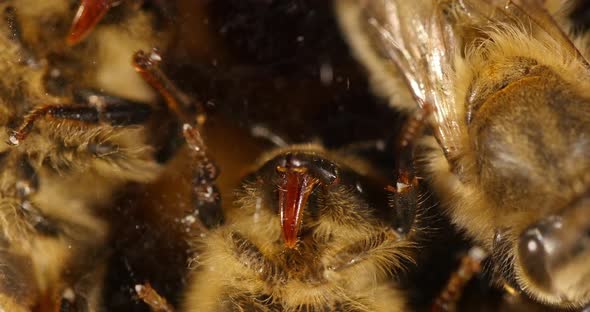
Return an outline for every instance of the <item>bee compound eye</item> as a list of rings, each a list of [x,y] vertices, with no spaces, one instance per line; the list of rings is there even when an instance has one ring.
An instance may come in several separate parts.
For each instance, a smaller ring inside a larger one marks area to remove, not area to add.
[[[518,253],[520,265],[523,272],[536,286],[549,291],[553,288],[553,284],[551,276],[552,265],[559,252],[559,237],[563,227],[563,223],[561,217],[550,216],[534,224],[525,230],[520,236],[518,246]]]
[[[325,159],[318,159],[312,162],[311,169],[315,176],[325,185],[330,185],[337,181],[339,174],[337,165],[330,161]]]

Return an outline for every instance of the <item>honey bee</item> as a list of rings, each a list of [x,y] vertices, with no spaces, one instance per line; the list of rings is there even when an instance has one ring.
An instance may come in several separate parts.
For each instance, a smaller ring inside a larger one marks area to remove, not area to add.
[[[401,311],[407,309],[403,292],[395,288],[388,277],[410,259],[412,242],[393,229],[392,225],[382,218],[388,211],[386,192],[370,179],[374,171],[360,160],[327,151],[316,145],[294,145],[275,150],[262,157],[255,172],[245,179],[237,194],[236,207],[225,215],[226,224],[208,233],[202,241],[202,251],[195,260],[198,264],[185,304],[187,311],[218,311],[222,310],[269,311]]]
[[[47,1],[13,0],[0,2],[3,17],[0,27],[0,68],[3,74],[0,78],[0,160],[2,168],[0,175],[0,264],[0,311],[56,311],[83,310],[94,311],[99,308],[105,260],[108,254],[104,245],[108,237],[109,226],[100,209],[110,204],[111,195],[128,181],[145,182],[154,179],[162,166],[157,163],[144,126],[153,111],[149,103],[154,99],[154,94],[130,65],[131,56],[136,49],[156,45],[166,38],[153,27],[153,14],[143,10],[121,10],[125,18],[119,23],[110,22],[97,26],[84,42],[74,47],[65,44],[76,9],[76,2],[65,0]]]
[[[501,283],[523,292],[539,301],[561,307],[582,307],[590,303],[590,266],[587,260],[590,250],[588,235],[590,199],[590,92],[590,68],[587,61],[588,43],[581,38],[568,36],[570,29],[567,21],[568,5],[566,1],[505,0],[499,1],[460,0],[378,1],[341,0],[335,2],[341,26],[358,58],[368,69],[376,91],[390,99],[393,106],[405,111],[429,109],[433,111],[428,123],[432,135],[424,138],[419,158],[425,161],[422,168],[442,198],[448,213],[456,225],[490,253]]]
[[[409,307],[404,291],[396,287],[393,277],[413,261],[420,203],[417,179],[412,170],[400,162],[396,187],[387,187],[387,177],[371,163],[344,151],[329,151],[318,144],[300,144],[278,147],[261,156],[250,174],[245,177],[237,191],[235,203],[222,212],[220,190],[215,186],[219,170],[210,156],[201,133],[206,118],[202,105],[195,101],[187,100],[158,67],[159,57],[139,51],[135,57],[136,68],[162,95],[184,123],[183,132],[193,160],[193,191],[196,211],[185,218],[187,222],[201,222],[202,235],[194,240],[195,254],[192,263],[196,266],[185,296],[183,311],[402,311]],[[419,132],[420,116],[410,119],[398,148],[406,159],[413,151],[412,139]],[[170,311],[169,305],[149,287],[138,285],[136,289],[140,297],[155,310]],[[192,122],[185,108],[196,108],[196,122]]]

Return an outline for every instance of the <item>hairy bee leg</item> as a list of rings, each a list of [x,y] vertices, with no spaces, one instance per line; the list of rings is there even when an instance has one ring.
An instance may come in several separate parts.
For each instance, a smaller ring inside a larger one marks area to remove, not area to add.
[[[335,253],[334,257],[330,262],[326,264],[326,268],[331,271],[337,272],[346,269],[359,263],[366,259],[379,253],[381,248],[399,241],[400,240],[400,236],[392,230],[388,230],[379,233],[365,239],[354,242]]]
[[[151,113],[150,107],[144,104],[124,101],[119,101],[118,103],[114,103],[92,106],[51,104],[38,106],[27,114],[19,127],[10,135],[7,143],[11,145],[19,145],[30,134],[37,120],[44,118],[58,126],[62,122],[82,122],[88,124],[107,124],[115,126],[124,126],[143,123]]]
[[[463,289],[465,286],[473,276],[481,271],[481,262],[486,256],[484,251],[478,247],[473,247],[461,260],[460,264],[457,270],[453,272],[447,284],[441,293],[435,300],[431,308],[431,312],[456,311],[456,305],[462,294]]]
[[[175,310],[167,301],[167,300],[160,295],[149,283],[146,283],[142,285],[139,284],[135,286],[135,290],[137,294],[142,301],[148,305],[153,312],[174,312]]]
[[[213,160],[209,157],[206,146],[202,137],[201,132],[197,127],[193,127],[188,124],[183,124],[183,134],[188,145],[193,163],[192,193],[194,201],[194,214],[196,214],[203,225],[208,229],[218,226],[223,223],[224,218],[221,208],[221,196],[218,188],[216,184],[217,177],[219,176],[219,169]]]
[[[198,125],[203,125],[205,116],[202,105],[181,91],[161,69],[159,65],[162,59],[157,49],[154,49],[149,53],[139,50],[134,54],[132,62],[136,70],[148,84],[150,84],[164,98],[168,108],[174,112],[183,122],[191,122],[189,111],[197,108],[198,112],[197,121]]]
[[[249,269],[258,273],[261,279],[268,282],[279,283],[284,280],[286,280],[285,272],[263,254],[257,246],[242,235],[236,232],[231,232],[229,236],[234,255],[239,262]]]
[[[395,215],[393,227],[399,234],[407,234],[412,227],[415,218],[416,208],[418,204],[419,186],[413,162],[414,158],[415,141],[420,137],[432,111],[432,105],[424,104],[422,108],[418,109],[415,113],[406,123],[402,131],[400,140],[398,144],[398,150],[399,158],[396,171],[397,177],[395,186],[390,186],[387,188],[393,195],[390,205],[392,206]]]

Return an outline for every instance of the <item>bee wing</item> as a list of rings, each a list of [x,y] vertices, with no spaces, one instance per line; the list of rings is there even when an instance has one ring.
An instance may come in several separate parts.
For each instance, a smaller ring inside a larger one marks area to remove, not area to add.
[[[456,101],[453,94],[453,60],[458,46],[450,24],[446,23],[437,1],[421,0],[336,0],[336,9],[342,28],[359,59],[364,63],[375,80],[385,79],[391,83],[381,83],[392,90],[387,90],[381,93],[403,92],[404,86],[400,86],[400,80],[411,93],[410,103],[392,103],[400,108],[407,109],[408,105],[422,107],[427,103],[435,108],[433,114],[436,135],[444,150],[452,149],[458,145],[459,129],[457,124],[452,121],[460,118],[455,108]]]
[[[432,123],[435,136],[447,156],[451,157],[459,149],[464,115],[464,99],[455,98],[456,71],[457,61],[464,57],[465,51],[489,39],[489,30],[517,27],[540,39],[549,38],[558,42],[570,52],[582,58],[579,52],[546,10],[540,0],[345,0],[335,0],[336,10],[342,28],[354,51],[367,68],[374,80],[382,80],[380,88],[390,88],[380,93],[387,96],[395,92],[405,92],[410,91],[414,104],[421,108],[425,105],[432,105],[434,109]],[[392,103],[399,108],[408,109],[408,103]]]

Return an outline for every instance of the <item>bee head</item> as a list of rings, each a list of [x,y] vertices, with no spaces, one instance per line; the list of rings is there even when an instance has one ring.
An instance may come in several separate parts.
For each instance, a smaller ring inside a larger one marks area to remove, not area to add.
[[[394,229],[400,218],[389,205],[390,193],[386,190],[389,180],[364,159],[327,151],[320,147],[311,145],[297,145],[273,151],[259,160],[260,165],[245,179],[247,188],[255,191],[255,195],[263,204],[252,204],[252,206],[266,207],[278,216],[282,242],[287,249],[297,249],[299,243],[303,238],[319,229],[322,234],[339,232],[342,228],[381,223],[391,225]],[[410,223],[404,220],[403,224]]]

